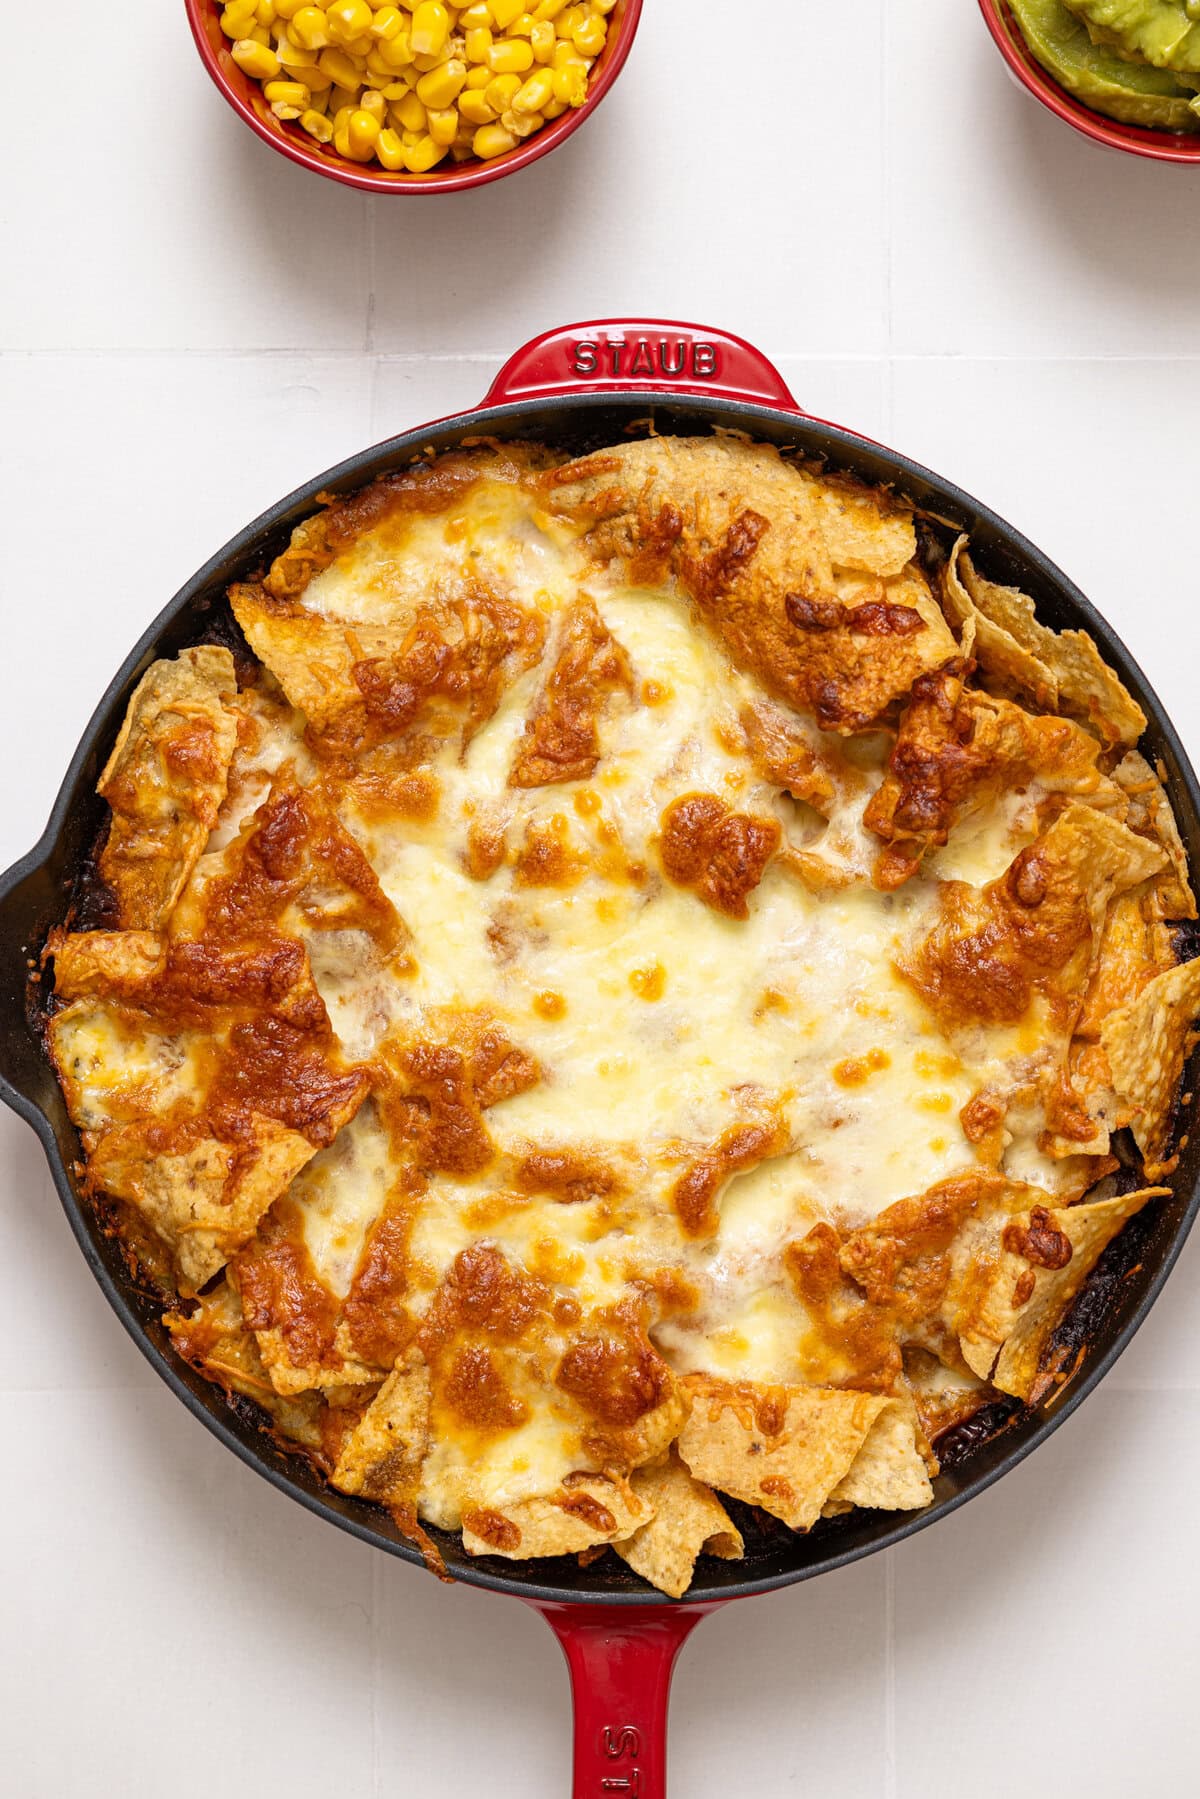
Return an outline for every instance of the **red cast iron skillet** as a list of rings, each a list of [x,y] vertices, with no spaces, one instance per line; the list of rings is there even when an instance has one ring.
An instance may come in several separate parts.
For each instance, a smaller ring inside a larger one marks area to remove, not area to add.
[[[1006,0],[978,0],[989,31],[1016,82],[1057,117],[1094,142],[1147,159],[1179,164],[1200,164],[1200,132],[1192,136],[1122,123],[1092,109],[1056,82],[1032,54]]]
[[[569,109],[512,150],[490,161],[446,162],[425,174],[390,172],[377,163],[363,164],[344,159],[330,147],[320,145],[296,123],[284,123],[275,118],[258,82],[247,76],[232,59],[231,42],[220,28],[221,0],[185,0],[188,19],[199,56],[212,80],[234,112],[265,143],[300,166],[348,186],[376,194],[392,195],[439,194],[482,186],[532,164],[562,143],[593,113],[617,79],[627,59],[641,19],[643,0],[618,0],[609,18],[608,37],[590,76],[588,97],[582,107]]]
[[[1174,730],[1127,650],[1079,591],[1035,548],[991,511],[927,470],[851,431],[811,418],[797,406],[779,374],[749,344],[723,333],[658,321],[601,321],[549,333],[526,346],[504,367],[480,408],[398,436],[351,459],[293,493],[244,530],[193,577],[153,623],[119,669],[86,729],[40,843],[0,879],[0,1095],[38,1132],[74,1236],[111,1306],[164,1382],[225,1445],[284,1493],[359,1538],[412,1563],[422,1559],[382,1510],[334,1491],[260,1429],[254,1407],[232,1401],[178,1359],[170,1348],[152,1295],[140,1289],[71,1178],[79,1147],[29,1005],[29,974],[50,926],[63,918],[77,871],[100,826],[104,809],[93,789],[134,685],[149,663],[223,627],[226,587],[279,552],[294,525],[314,511],[318,492],[345,493],[408,462],[425,447],[443,450],[482,433],[539,439],[576,454],[609,444],[653,419],[660,433],[703,433],[722,426],[810,454],[873,483],[888,484],[970,538],[985,571],[1030,593],[1048,624],[1086,627],[1147,712],[1149,755],[1160,758],[1189,856],[1200,867],[1200,790]],[[894,1543],[935,1522],[1013,1468],[1080,1404],[1128,1343],[1168,1277],[1200,1202],[1200,1131],[1183,1150],[1173,1196],[1146,1209],[1108,1250],[1066,1327],[1079,1365],[1050,1410],[982,1415],[946,1455],[931,1508],[915,1515],[857,1511],[798,1536],[735,1507],[747,1534],[747,1559],[739,1564],[704,1559],[686,1603],[666,1603],[610,1555],[583,1570],[572,1558],[524,1564],[467,1557],[456,1538],[435,1534],[453,1577],[533,1603],[554,1627],[570,1665],[576,1713],[575,1799],[614,1793],[664,1799],[667,1695],[676,1652],[700,1618],[719,1603],[800,1582]]]

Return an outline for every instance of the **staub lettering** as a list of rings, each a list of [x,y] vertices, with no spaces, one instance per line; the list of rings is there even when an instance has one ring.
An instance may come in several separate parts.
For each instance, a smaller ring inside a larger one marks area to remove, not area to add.
[[[600,1744],[603,1755],[610,1760],[637,1760],[641,1751],[641,1737],[639,1732],[630,1725],[614,1730],[606,1726],[601,1733]],[[601,1778],[600,1785],[602,1793],[623,1794],[628,1799],[641,1799],[641,1768],[631,1767],[624,1773]]]
[[[718,346],[710,342],[682,337],[638,337],[629,339],[577,340],[570,347],[572,373],[581,377],[610,377],[682,379],[712,378],[718,373],[719,359]]]

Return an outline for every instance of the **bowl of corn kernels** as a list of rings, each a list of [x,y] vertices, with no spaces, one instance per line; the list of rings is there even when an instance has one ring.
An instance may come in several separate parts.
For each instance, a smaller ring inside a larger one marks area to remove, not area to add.
[[[296,163],[347,185],[375,193],[436,193],[476,186],[526,166],[559,145],[592,112],[621,72],[639,22],[644,0],[394,0],[185,0],[193,36],[209,74],[230,105],[258,136]]]

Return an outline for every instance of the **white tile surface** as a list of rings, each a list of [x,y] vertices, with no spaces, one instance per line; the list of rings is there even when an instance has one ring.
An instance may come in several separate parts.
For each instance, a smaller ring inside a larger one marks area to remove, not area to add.
[[[360,445],[475,402],[511,349],[545,326],[629,309],[729,326],[772,352],[803,405],[925,459],[1013,519],[1078,579],[1134,649],[1197,753],[1194,536],[1199,392],[1197,178],[1116,159],[1077,141],[1009,87],[970,0],[743,0],[718,21],[692,0],[653,0],[628,73],[589,127],[548,163],[483,195],[416,205],[367,201],[288,167],[237,125],[196,66],[178,0],[127,0],[147,83],[139,105],[96,109],[77,164],[38,153],[45,84],[21,78],[6,91],[12,159],[0,184],[0,287],[0,866],[33,842],[93,701],[136,633],[205,557],[268,502]],[[8,1114],[0,1123],[0,1438],[9,1448],[0,1559],[2,1791],[19,1799],[94,1799],[211,1793],[214,1759],[248,1793],[556,1797],[569,1783],[565,1669],[548,1631],[520,1604],[434,1583],[319,1524],[242,1468],[173,1403],[111,1317],[76,1252],[31,1134]],[[886,1558],[709,1619],[684,1652],[675,1694],[674,1791],[691,1799],[836,1791],[846,1799],[912,1799],[948,1770],[971,1799],[1083,1792],[1179,1799],[1194,1790],[1191,1510],[1200,1428],[1198,1244],[1106,1388],[1030,1463],[953,1519]],[[81,0],[60,0],[55,18],[87,51],[97,89],[125,91],[129,45]],[[41,66],[43,23],[29,6],[4,21],[11,66]]]

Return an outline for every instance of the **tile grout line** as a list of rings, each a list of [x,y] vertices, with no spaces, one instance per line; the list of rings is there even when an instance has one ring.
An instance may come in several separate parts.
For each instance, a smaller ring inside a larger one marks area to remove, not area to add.
[[[373,317],[370,323],[371,346],[262,346],[255,348],[167,346],[158,348],[109,346],[84,347],[72,346],[28,348],[0,347],[0,364],[44,360],[147,360],[158,358],[185,360],[263,361],[293,359],[328,360],[360,358],[369,354],[387,363],[472,363],[500,365],[512,349],[434,351],[388,351],[377,348]],[[895,351],[888,348],[865,352],[837,351],[816,353],[808,348],[772,351],[773,359],[825,364],[1022,364],[1070,367],[1169,365],[1183,368],[1200,362],[1200,352],[1100,353],[1065,357],[1046,353]]]
[[[380,1649],[382,1628],[381,1606],[383,1601],[381,1571],[383,1558],[372,1549],[368,1551],[371,1558],[371,1682],[370,1715],[371,1748],[370,1757],[371,1799],[380,1799],[382,1774],[381,1763],[381,1738],[380,1725],[382,1658]]]
[[[375,348],[376,328],[377,230],[377,198],[367,195],[365,203],[365,251],[367,286],[367,300],[363,349],[368,354],[372,354]]]
[[[895,1550],[890,1548],[884,1551],[884,1615],[885,1637],[884,1682],[884,1732],[885,1736],[884,1799],[897,1799],[898,1785],[896,1750],[896,1680],[895,1591]]]

